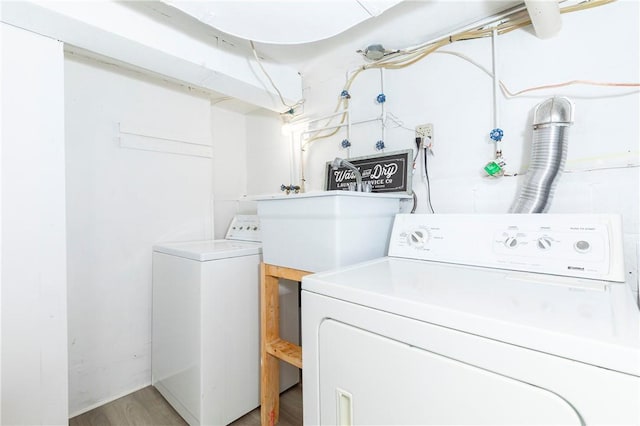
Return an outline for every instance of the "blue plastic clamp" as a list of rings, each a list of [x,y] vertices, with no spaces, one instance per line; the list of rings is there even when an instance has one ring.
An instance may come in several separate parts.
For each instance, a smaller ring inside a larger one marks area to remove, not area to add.
[[[341,145],[343,149],[349,148],[351,145],[350,141],[348,139],[344,139],[343,141],[342,139]]]
[[[379,150],[379,151],[384,149],[385,148],[385,144],[384,141],[380,140],[376,142],[376,149]]]
[[[377,95],[376,100],[379,103],[384,103],[386,101],[386,97],[384,93],[381,93]]]
[[[341,97],[346,99],[350,99],[351,97],[351,96],[347,90],[345,88],[340,94]]]

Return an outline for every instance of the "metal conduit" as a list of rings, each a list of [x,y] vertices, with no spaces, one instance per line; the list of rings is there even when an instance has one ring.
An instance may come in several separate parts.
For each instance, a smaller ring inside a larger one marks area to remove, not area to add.
[[[511,213],[545,213],[549,209],[557,183],[565,165],[567,152],[568,132],[569,127],[573,122],[573,104],[567,97],[555,97],[546,100],[536,106],[533,121],[533,133],[531,159],[525,182],[521,188],[517,197],[510,210]]]

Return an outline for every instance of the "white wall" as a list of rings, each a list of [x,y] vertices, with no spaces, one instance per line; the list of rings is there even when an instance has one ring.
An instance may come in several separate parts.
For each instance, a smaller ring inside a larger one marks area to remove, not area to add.
[[[2,415],[0,423],[8,425],[67,424],[67,307],[65,213],[63,46],[57,41],[0,23],[2,46],[2,76],[1,80],[2,126],[1,198],[2,202],[1,222],[2,340]]]
[[[0,269],[0,423],[2,423],[2,275]],[[2,143],[0,143],[0,266],[2,261],[2,183]],[[2,130],[2,120],[3,122],[2,108],[4,101],[0,94],[0,133]],[[1,65],[4,59],[0,63],[0,87],[5,84],[3,78],[3,68]],[[4,29],[0,27],[0,46],[2,46]],[[0,7],[0,17],[2,14],[2,10]],[[0,142],[2,139],[0,136]]]
[[[291,144],[288,135],[282,135],[282,121],[277,113],[261,109],[247,113],[239,112],[224,108],[224,104],[211,106],[211,120],[214,155],[213,159],[215,238],[224,238],[231,219],[237,214],[256,214],[256,204],[252,196],[279,193],[281,184],[295,183],[291,174]]]
[[[433,123],[435,128],[434,156],[429,158],[432,202],[436,213],[473,212],[486,213],[507,211],[516,194],[520,178],[491,179],[484,176],[483,167],[493,157],[494,149],[488,137],[493,125],[492,102],[492,80],[479,69],[457,57],[435,53],[407,69],[384,71],[384,92],[387,98],[385,108],[402,122],[402,127],[389,119],[385,141],[389,151],[414,147],[414,129],[417,124]],[[499,127],[504,128],[504,154],[511,172],[526,171],[532,134],[531,125],[532,111],[536,104],[556,94],[567,95],[575,102],[575,123],[570,130],[568,160],[565,173],[561,179],[549,213],[610,212],[623,214],[628,282],[637,290],[637,243],[640,231],[639,220],[639,98],[637,90],[606,87],[575,86],[568,88],[544,91],[513,99],[499,98]],[[558,36],[544,41],[535,37],[529,27],[498,37],[498,74],[512,91],[530,87],[579,79],[614,82],[639,82],[639,3],[630,1],[621,1],[593,9],[563,15],[563,29]],[[322,189],[325,162],[336,156],[358,156],[376,154],[374,144],[381,136],[379,123],[354,126],[350,153],[339,148],[344,133],[314,143],[307,154],[307,190]],[[343,86],[347,67],[341,69],[327,67],[314,74],[305,75],[306,97],[305,109],[312,117],[332,113]],[[350,89],[353,121],[380,116],[381,108],[374,101],[381,88],[380,71],[370,70],[361,74]],[[491,39],[457,42],[444,49],[463,53],[491,69]],[[419,198],[418,212],[426,212],[426,190],[418,169],[414,177],[414,188]]]
[[[219,239],[224,237],[233,216],[241,212],[241,200],[247,195],[246,118],[244,114],[225,109],[220,105],[212,105],[211,110],[211,127],[213,150],[213,180],[214,202],[214,237]]]
[[[289,135],[282,135],[282,122],[278,114],[264,110],[258,110],[247,115],[247,189],[249,194],[255,195],[279,193],[282,184],[288,185],[294,182],[291,175],[291,144]]]
[[[188,152],[195,146],[201,152],[211,151],[210,102],[208,98],[183,88],[157,81],[115,66],[71,55],[65,60],[65,98],[67,150],[67,198],[69,317],[69,412],[74,415],[150,384],[151,352],[151,249],[155,242],[212,238],[212,158],[154,151],[153,149]],[[120,148],[120,143],[136,146],[150,150]]]

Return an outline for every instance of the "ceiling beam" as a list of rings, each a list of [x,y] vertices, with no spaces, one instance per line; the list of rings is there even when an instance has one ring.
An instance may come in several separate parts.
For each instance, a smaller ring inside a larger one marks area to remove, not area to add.
[[[147,14],[139,8],[128,7],[126,2],[103,1],[99,2],[48,2],[17,1],[13,2],[2,2],[0,18],[3,22],[61,41],[67,44],[141,68],[185,83],[192,86],[222,94],[267,109],[280,112],[287,110],[247,48],[227,43],[214,35],[193,31],[185,31],[171,22],[172,17]],[[291,67],[262,61],[264,66],[288,104],[295,104],[302,96],[301,75]]]

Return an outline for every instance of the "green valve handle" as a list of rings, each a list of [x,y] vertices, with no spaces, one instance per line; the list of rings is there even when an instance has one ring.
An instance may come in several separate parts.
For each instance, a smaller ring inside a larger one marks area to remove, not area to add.
[[[499,164],[494,161],[490,161],[484,168],[485,172],[490,176],[494,176],[501,173],[502,172],[502,168]]]

